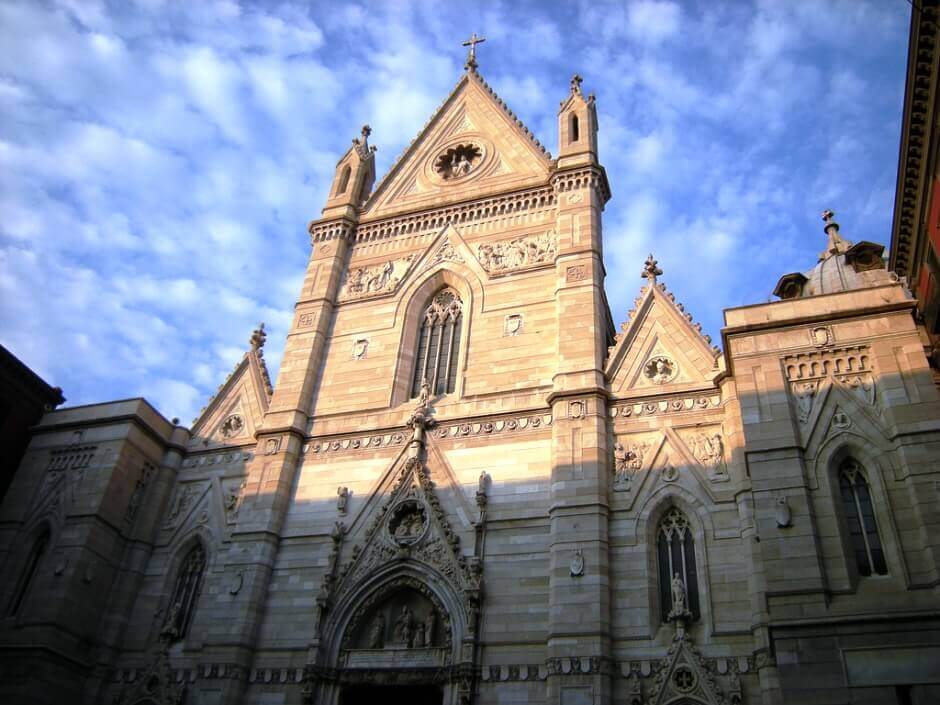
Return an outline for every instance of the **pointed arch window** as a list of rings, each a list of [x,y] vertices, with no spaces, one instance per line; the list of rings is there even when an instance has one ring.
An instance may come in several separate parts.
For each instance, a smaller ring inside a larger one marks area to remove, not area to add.
[[[48,528],[45,528],[35,541],[21,575],[9,607],[8,614],[13,615],[18,613],[28,593],[37,571],[38,566],[48,547],[50,537]]]
[[[206,555],[203,546],[197,543],[187,554],[180,566],[161,635],[172,641],[182,639],[186,634],[194,612],[206,563]]]
[[[351,167],[347,164],[342,170],[336,193],[337,196],[344,194],[346,192],[351,174]]]
[[[421,389],[422,380],[427,379],[433,394],[451,393],[455,390],[462,322],[462,302],[457,292],[449,288],[445,288],[436,294],[424,313],[416,349],[415,362],[411,387],[411,398],[417,397]]]
[[[687,610],[692,614],[692,620],[698,620],[700,616],[697,575],[695,561],[694,541],[691,528],[684,514],[674,506],[665,514],[659,525],[657,535],[657,546],[659,573],[660,600],[663,621],[667,621],[673,609],[673,597],[672,582],[677,574],[682,581],[685,589]]]
[[[859,575],[868,576],[873,574],[886,575],[888,571],[874,513],[869,487],[860,464],[854,458],[847,458],[839,466],[839,483],[844,515],[847,522],[851,547],[854,554]]]

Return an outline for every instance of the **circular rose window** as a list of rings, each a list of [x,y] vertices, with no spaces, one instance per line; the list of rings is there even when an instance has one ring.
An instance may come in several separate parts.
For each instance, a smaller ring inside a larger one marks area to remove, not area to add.
[[[461,143],[447,149],[434,160],[434,170],[443,180],[448,181],[458,179],[471,173],[482,162],[483,152],[479,147],[471,143]]]

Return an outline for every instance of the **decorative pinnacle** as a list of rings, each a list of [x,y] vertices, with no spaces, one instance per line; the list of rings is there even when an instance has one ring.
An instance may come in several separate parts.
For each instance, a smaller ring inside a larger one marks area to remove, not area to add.
[[[254,330],[249,341],[252,349],[256,352],[260,352],[265,343],[267,335],[264,329],[264,323],[262,321],[258,328]]]
[[[367,124],[362,127],[361,132],[362,138],[355,138],[352,140],[357,150],[363,158],[378,150],[375,146],[370,147],[368,143],[368,138],[372,131],[371,127]]]
[[[829,209],[825,209],[822,214],[822,219],[825,223],[824,230],[828,237],[826,249],[820,254],[819,259],[822,260],[834,255],[846,252],[849,248],[851,244],[842,238],[839,234],[839,225],[834,219],[835,213]]]
[[[570,81],[571,93],[581,95],[581,85],[584,79],[577,73],[573,75]]]
[[[649,280],[649,284],[655,284],[657,280],[657,276],[662,275],[663,271],[658,267],[658,263],[651,252],[645,262],[644,268],[640,276]]]
[[[485,37],[477,37],[474,31],[469,39],[463,42],[462,45],[469,47],[467,58],[465,64],[465,69],[469,71],[474,71],[478,65],[475,56],[475,45],[486,41]]]
[[[364,142],[367,142],[368,137],[372,134],[372,128],[368,124],[364,124],[361,130],[362,137]]]

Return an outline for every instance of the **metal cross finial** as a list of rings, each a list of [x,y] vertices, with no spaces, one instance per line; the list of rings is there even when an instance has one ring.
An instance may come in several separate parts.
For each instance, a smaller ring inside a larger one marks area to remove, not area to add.
[[[371,127],[367,124],[365,124],[362,128],[361,133],[363,137],[363,139],[366,139],[371,135],[372,131]]]
[[[584,79],[577,73],[572,76],[571,83],[571,92],[579,94],[581,93],[581,85]]]
[[[261,350],[265,343],[267,335],[264,329],[264,323],[261,322],[258,328],[253,331],[250,341],[251,348],[257,352]]]
[[[831,209],[827,209],[822,212],[822,218],[824,222],[825,222],[827,226],[834,223],[834,218],[835,214]]]
[[[648,279],[650,284],[655,284],[657,280],[657,276],[662,275],[663,271],[658,267],[658,263],[651,253],[646,260],[646,261],[640,277]]]
[[[477,37],[475,31],[468,40],[464,41],[462,45],[470,47],[465,65],[466,69],[471,70],[475,69],[478,65],[475,58],[475,49],[477,44],[486,41],[485,37]]]

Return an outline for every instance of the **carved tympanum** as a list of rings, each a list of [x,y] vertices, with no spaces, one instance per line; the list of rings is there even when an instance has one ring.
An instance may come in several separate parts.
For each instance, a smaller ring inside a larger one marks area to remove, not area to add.
[[[415,500],[405,500],[393,509],[388,525],[389,535],[395,543],[401,546],[412,545],[421,539],[425,533],[428,525],[427,512],[423,504]]]

